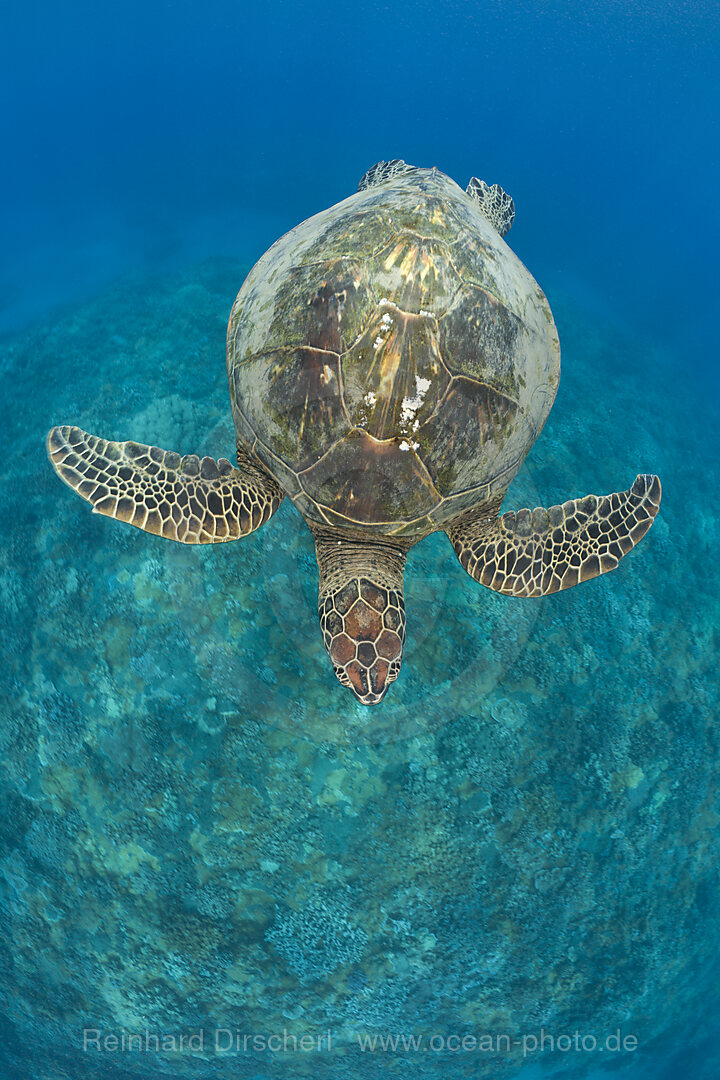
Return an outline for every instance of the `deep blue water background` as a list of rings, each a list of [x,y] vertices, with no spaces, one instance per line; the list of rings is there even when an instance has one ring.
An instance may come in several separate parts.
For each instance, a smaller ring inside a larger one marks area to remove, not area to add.
[[[143,260],[180,257],[192,250],[257,257],[280,232],[352,191],[361,173],[376,160],[398,156],[421,165],[434,164],[463,183],[475,172],[506,187],[517,203],[514,247],[547,288],[557,279],[677,346],[691,370],[704,378],[718,342],[715,308],[715,256],[720,238],[718,98],[720,23],[713,0],[571,4],[564,2],[328,3],[133,2],[100,6],[87,0],[58,5],[32,0],[5,12],[0,47],[0,137],[5,164],[0,179],[0,226],[3,236],[0,287],[6,324]]]
[[[712,0],[613,3],[517,2],[382,4],[180,2],[110,3],[71,0],[61,5],[30,0],[4,12],[0,40],[0,330],[11,335],[101,293],[107,282],[128,271],[176,269],[205,256],[228,255],[250,265],[285,229],[353,192],[361,174],[377,159],[399,157],[418,165],[436,165],[464,185],[473,173],[503,186],[514,196],[517,214],[510,243],[548,293],[574,298],[595,317],[648,342],[669,386],[675,380],[712,403],[720,388],[717,287],[720,232],[720,14]],[[699,1076],[708,1047],[691,1031],[692,1049],[669,1052],[632,1075],[671,1080],[682,1072]],[[697,1025],[709,1040],[718,1003]],[[695,423],[692,405],[678,427]],[[698,467],[717,473],[715,459]]]

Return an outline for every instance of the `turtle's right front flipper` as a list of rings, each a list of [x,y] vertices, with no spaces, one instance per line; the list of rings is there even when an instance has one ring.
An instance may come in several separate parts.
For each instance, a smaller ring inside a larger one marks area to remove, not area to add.
[[[511,596],[538,597],[559,591],[596,577],[615,568],[619,562],[643,537],[654,521],[661,501],[661,485],[658,476],[641,473],[629,490],[599,497],[592,495],[551,507],[487,517],[476,511],[468,513],[447,528],[447,533],[463,567],[473,578],[490,589]]]
[[[234,468],[228,460],[187,456],[134,442],[112,442],[89,434],[76,427],[63,426],[52,428],[47,437],[48,455],[58,475],[82,497],[91,503],[95,512],[115,518],[154,534],[188,544],[222,543],[249,534],[270,518],[279,506],[284,494],[277,482],[241,447],[237,448],[240,468]]]

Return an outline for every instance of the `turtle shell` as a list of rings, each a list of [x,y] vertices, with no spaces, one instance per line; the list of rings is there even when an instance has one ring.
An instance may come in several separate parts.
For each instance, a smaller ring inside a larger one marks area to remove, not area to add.
[[[484,216],[474,199],[437,169],[416,169],[356,194],[299,225],[275,243],[251,270],[235,301],[229,322],[227,360],[233,415],[239,437],[258,455],[309,521],[372,530],[391,535],[420,536],[437,529],[468,508],[502,496],[547,419],[559,381],[559,343],[549,304],[537,283]]]

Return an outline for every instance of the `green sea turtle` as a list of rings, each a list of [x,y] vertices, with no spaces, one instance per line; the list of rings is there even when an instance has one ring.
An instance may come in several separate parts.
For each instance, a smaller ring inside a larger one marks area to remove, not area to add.
[[[111,442],[69,426],[52,428],[46,444],[56,472],[99,512],[164,537],[190,544],[224,542],[242,537],[268,521],[288,494],[313,533],[319,569],[319,613],[323,638],[337,677],[366,705],[378,703],[399,673],[405,637],[403,573],[408,548],[432,532],[444,529],[464,569],[481,584],[509,596],[536,597],[564,589],[613,569],[649,529],[660,504],[661,484],[655,475],[639,475],[628,491],[498,515],[505,492],[546,421],[557,390],[561,366],[558,337],[546,296],[503,239],[514,219],[514,202],[500,187],[472,178],[465,191],[436,168],[414,168],[399,160],[378,163],[363,176],[356,194],[302,223],[277,241],[251,270],[233,305],[227,333],[227,371],[237,439],[237,465],[127,442]]]

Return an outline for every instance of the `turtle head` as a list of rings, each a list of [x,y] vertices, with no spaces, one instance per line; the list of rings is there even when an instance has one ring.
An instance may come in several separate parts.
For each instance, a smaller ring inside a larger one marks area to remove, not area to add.
[[[340,530],[314,530],[320,575],[319,612],[323,640],[339,681],[352,690],[361,704],[372,705],[381,702],[389,685],[399,674],[405,637],[405,616],[403,592],[403,572],[407,545],[383,541],[350,539]]]
[[[379,585],[366,578],[352,578],[342,588],[326,596],[320,605],[319,612],[323,638],[336,675],[342,684],[352,689],[359,701],[367,705],[377,704],[382,699],[389,685],[399,674],[405,635],[405,613],[402,593]]]

